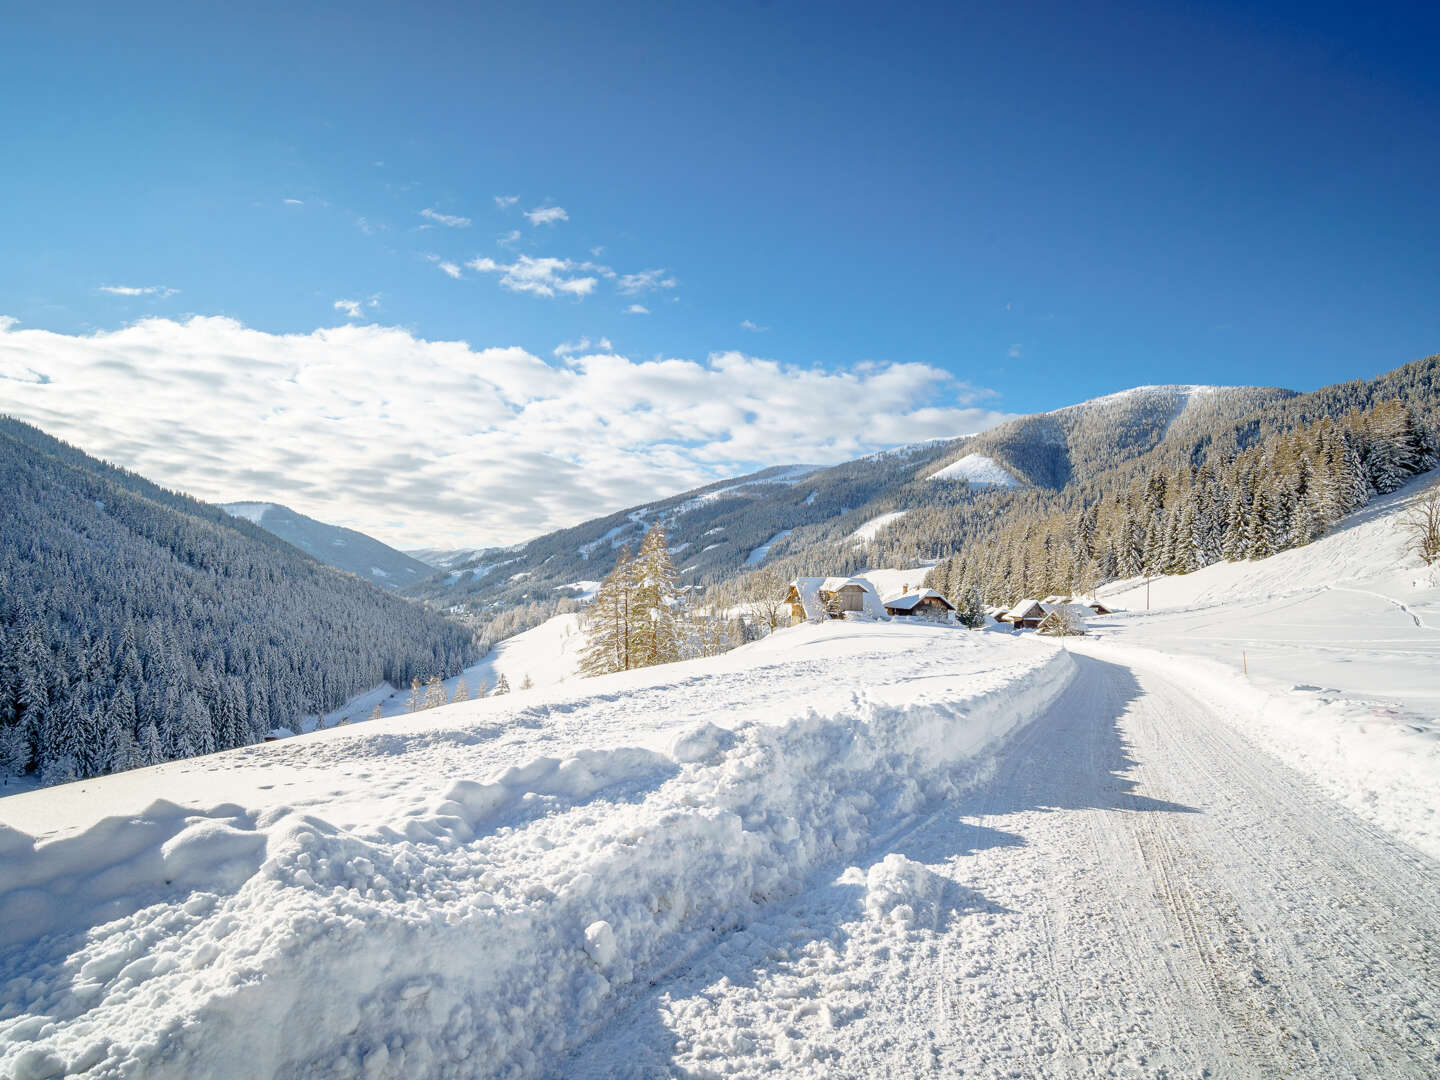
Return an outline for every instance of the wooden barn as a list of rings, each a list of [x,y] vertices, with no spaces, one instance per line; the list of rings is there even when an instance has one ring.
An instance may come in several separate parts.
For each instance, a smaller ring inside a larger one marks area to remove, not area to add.
[[[1001,617],[1003,621],[1010,623],[1017,629],[1035,629],[1047,613],[1039,601],[1032,599],[1026,599],[1015,605]]]
[[[1107,615],[1112,613],[1110,609],[1097,600],[1094,600],[1085,605],[1092,614],[1097,615]]]
[[[885,612],[874,586],[863,577],[841,578],[806,577],[796,579],[788,585],[785,599],[792,609],[792,625],[802,622],[853,616],[883,617]]]
[[[940,593],[932,589],[922,589],[885,602],[884,607],[886,615],[904,617],[919,617],[948,622],[955,611],[954,606]]]

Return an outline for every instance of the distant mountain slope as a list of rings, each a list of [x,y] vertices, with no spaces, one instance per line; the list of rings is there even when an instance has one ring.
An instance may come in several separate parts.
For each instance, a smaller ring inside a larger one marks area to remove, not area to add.
[[[402,553],[435,569],[447,570],[478,555],[480,549],[451,549],[424,548],[407,550]]]
[[[220,505],[226,512],[249,521],[299,548],[323,563],[354,574],[386,588],[398,588],[411,584],[435,573],[434,567],[360,532],[324,523],[274,503],[262,502],[237,502]]]
[[[1170,385],[1140,387],[1009,422],[977,435],[905,446],[830,467],[780,466],[630,508],[507,549],[483,552],[405,591],[433,603],[460,606],[483,618],[527,606],[533,626],[571,583],[602,578],[613,566],[618,548],[637,545],[648,526],[663,521],[684,583],[706,586],[727,582],[746,572],[769,569],[780,575],[852,573],[873,565],[916,565],[946,557],[1005,520],[1075,508],[1121,489],[1142,472],[1199,464],[1214,447],[1246,447],[1305,422],[1391,399],[1424,402],[1440,399],[1440,359],[1431,356],[1370,379],[1355,380],[1302,394],[1283,388]]]
[[[571,581],[602,578],[613,566],[617,550],[626,543],[633,548],[652,523],[663,522],[684,582],[709,585],[758,566],[776,564],[792,569],[809,558],[829,572],[848,573],[879,560],[908,564],[940,555],[959,538],[954,516],[989,517],[1040,490],[1057,490],[1076,477],[1092,477],[1210,425],[1231,423],[1256,409],[1294,397],[1294,392],[1270,387],[1142,387],[1052,412],[1019,419],[978,435],[909,445],[829,467],[779,466],[631,508],[538,538],[517,548],[485,552],[405,591],[434,603],[461,604],[480,614],[555,599]],[[887,546],[898,536],[922,537],[895,550]]]
[[[1173,386],[1140,386],[1050,412],[1021,417],[980,434],[965,444],[965,453],[985,456],[1031,484],[1057,490],[1074,481],[1089,481],[1107,469],[1147,453],[1168,440],[1179,441],[1194,433],[1298,395],[1293,390],[1259,387]]]
[[[258,526],[92,458],[28,425],[0,417],[0,646],[0,772],[40,771],[49,780],[88,776],[254,742],[274,727],[296,727],[301,715],[328,712],[376,683],[455,673],[479,655],[469,631],[431,611],[322,564]]]

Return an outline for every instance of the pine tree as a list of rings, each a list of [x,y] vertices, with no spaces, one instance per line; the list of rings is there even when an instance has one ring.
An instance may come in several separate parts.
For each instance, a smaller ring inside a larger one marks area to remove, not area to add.
[[[669,554],[665,530],[662,525],[656,523],[646,534],[634,564],[635,598],[635,643],[630,667],[640,667],[673,662],[680,659],[680,636],[676,609],[679,603],[678,576]]]
[[[585,610],[582,622],[587,641],[580,658],[581,673],[590,676],[626,670],[634,666],[636,611],[636,570],[627,548],[622,548],[615,567],[603,581],[594,598]]]
[[[407,712],[414,713],[419,711],[423,707],[424,693],[419,677],[417,676],[412,678],[406,704]]]
[[[987,619],[987,615],[981,594],[977,588],[972,585],[964,590],[959,611],[959,618],[962,624],[971,629],[979,629],[985,626]]]
[[[505,675],[502,672],[498,677],[495,689],[492,696],[498,696],[510,693],[510,687]]]
[[[432,675],[426,685],[423,699],[420,708],[425,709],[430,709],[446,704],[446,694],[441,680],[438,675]]]

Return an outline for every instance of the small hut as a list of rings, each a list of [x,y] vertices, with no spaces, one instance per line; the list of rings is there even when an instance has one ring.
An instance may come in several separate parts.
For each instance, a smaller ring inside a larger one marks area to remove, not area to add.
[[[887,615],[902,617],[919,617],[948,622],[956,609],[943,595],[932,589],[922,589],[885,602],[884,608]]]
[[[1085,605],[1092,614],[1097,615],[1107,615],[1113,613],[1110,609],[1097,600],[1092,600]]]

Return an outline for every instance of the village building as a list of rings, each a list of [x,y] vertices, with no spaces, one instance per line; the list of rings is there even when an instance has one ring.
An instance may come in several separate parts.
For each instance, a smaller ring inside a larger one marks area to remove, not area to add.
[[[1026,599],[1015,605],[1001,616],[1001,620],[1009,623],[1017,629],[1036,629],[1047,612],[1039,601],[1032,599]]]
[[[805,577],[796,579],[789,584],[785,598],[791,609],[792,625],[807,621],[819,621],[829,618],[860,617],[883,618],[887,614],[874,585],[862,577]]]
[[[885,602],[883,606],[888,615],[900,617],[918,617],[944,621],[950,621],[956,609],[943,595],[932,589],[922,589]]]

